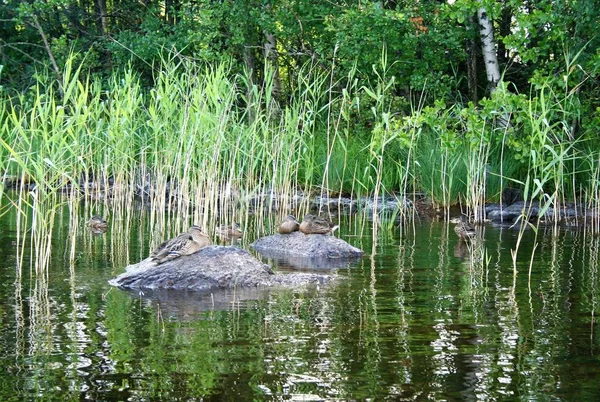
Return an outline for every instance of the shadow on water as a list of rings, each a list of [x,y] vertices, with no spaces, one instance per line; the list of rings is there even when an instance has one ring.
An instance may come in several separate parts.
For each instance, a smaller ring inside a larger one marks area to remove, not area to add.
[[[488,400],[542,399],[597,400],[600,341],[597,319],[600,304],[599,275],[600,238],[575,230],[540,228],[536,246],[533,232],[525,233],[517,254],[516,276],[510,253],[517,243],[518,233],[508,228],[486,227],[473,243],[461,243],[449,224],[421,221],[412,226],[380,230],[374,243],[369,224],[362,225],[360,216],[342,220],[340,237],[367,252],[364,258],[333,267],[311,261],[270,260],[280,272],[309,267],[341,276],[334,286],[263,290],[249,289],[208,293],[156,292],[126,292],[109,286],[106,281],[149,254],[153,236],[143,211],[130,212],[135,216],[127,222],[114,218],[106,234],[95,235],[84,229],[85,216],[75,230],[69,223],[70,215],[59,211],[47,277],[37,278],[29,273],[29,252],[24,253],[23,266],[17,268],[14,218],[10,212],[0,218],[0,357],[0,400],[60,399],[125,400],[399,400]],[[253,240],[251,230],[240,245],[246,249]],[[77,245],[71,259],[70,243]],[[67,231],[78,230],[74,238]]]

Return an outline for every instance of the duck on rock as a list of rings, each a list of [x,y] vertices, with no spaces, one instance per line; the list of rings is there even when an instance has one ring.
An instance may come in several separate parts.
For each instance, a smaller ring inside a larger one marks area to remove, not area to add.
[[[189,232],[182,233],[176,237],[165,242],[158,246],[156,250],[150,256],[152,260],[159,264],[172,260],[179,257],[193,254],[205,247],[211,245],[211,242],[208,236],[203,232],[199,226],[194,225],[187,231]]]
[[[310,214],[307,214],[302,222],[299,227],[300,231],[305,234],[327,234],[332,233],[339,227],[328,220],[328,219]]]
[[[300,229],[300,225],[297,219],[292,215],[287,215],[283,220],[279,226],[278,231],[281,234],[288,234],[299,230]]]

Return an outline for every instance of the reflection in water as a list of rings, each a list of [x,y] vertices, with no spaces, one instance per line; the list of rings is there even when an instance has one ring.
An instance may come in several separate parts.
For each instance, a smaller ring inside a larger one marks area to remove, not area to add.
[[[350,268],[358,263],[362,257],[342,258],[335,258],[331,259],[320,257],[311,257],[286,254],[279,252],[275,252],[268,250],[262,250],[257,252],[263,259],[268,264],[272,263],[281,268],[293,270],[328,270],[346,268]]]
[[[376,242],[359,217],[342,225],[341,237],[370,253],[368,257],[336,268],[332,273],[342,278],[334,286],[263,290],[249,289],[207,293],[158,292],[126,292],[108,287],[107,280],[149,254],[152,230],[144,211],[135,211],[135,220],[120,210],[111,211],[108,232],[98,237],[84,229],[85,217],[103,209],[96,205],[94,211],[84,208],[64,213],[65,226],[56,225],[48,276],[30,275],[16,263],[14,230],[10,218],[0,217],[0,251],[7,257],[0,261],[0,326],[2,399],[37,399],[145,400],[280,400],[284,399],[359,400],[422,400],[553,399],[594,400],[598,391],[594,375],[600,368],[597,357],[600,340],[597,329],[600,238],[580,232],[541,228],[536,241],[533,232],[526,233],[519,246],[518,275],[514,278],[510,250],[515,248],[518,233],[504,228],[487,228],[470,244],[461,243],[448,224],[429,222],[378,233]],[[309,262],[287,263],[289,267],[307,267]],[[23,266],[29,267],[29,254],[25,252]],[[539,243],[531,261],[534,240]]]
[[[168,290],[151,290],[137,291],[119,290],[154,311],[160,311],[160,315],[166,320],[185,321],[196,320],[202,317],[202,313],[213,313],[218,310],[225,311],[229,310],[238,312],[242,309],[248,308],[252,301],[269,300],[273,290],[268,288],[245,288],[243,289],[232,289],[216,290],[210,293],[202,292],[191,292]]]
[[[584,244],[583,250],[588,254],[584,257],[587,264],[585,264],[586,269],[585,270],[584,289],[590,289],[590,291],[585,294],[588,296],[585,301],[585,306],[584,311],[588,311],[591,317],[592,326],[591,327],[593,331],[597,313],[599,309],[598,306],[599,301],[598,298],[598,267],[600,263],[599,255],[600,251],[600,237],[596,236],[591,236],[586,239],[589,245]],[[595,340],[595,335],[592,331],[590,338]]]
[[[434,291],[434,297],[435,301],[433,321],[434,320],[433,329],[437,336],[431,341],[433,372],[437,377],[435,381],[432,385],[435,391],[436,399],[442,397],[445,381],[443,377],[456,372],[453,366],[457,349],[454,343],[457,339],[456,332],[450,329],[452,322],[451,313],[454,303],[454,298],[447,287],[448,281],[448,262],[449,256],[448,251],[448,246],[449,236],[441,236],[438,246],[438,250]]]

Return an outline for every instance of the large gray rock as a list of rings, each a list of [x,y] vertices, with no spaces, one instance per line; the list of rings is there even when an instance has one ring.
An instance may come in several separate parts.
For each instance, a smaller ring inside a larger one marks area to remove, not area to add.
[[[109,281],[111,285],[127,289],[166,289],[204,291],[216,289],[227,289],[249,287],[263,287],[280,285],[287,286],[299,286],[311,283],[323,284],[333,280],[332,276],[312,274],[298,274],[274,275],[269,266],[259,261],[247,251],[233,246],[209,246],[192,255],[181,257],[158,265],[149,258],[126,268],[126,272]]]
[[[343,240],[330,235],[316,234],[307,235],[300,232],[292,232],[294,233],[284,235],[278,234],[264,237],[257,240],[251,245],[255,250],[270,257],[300,256],[301,257],[334,259],[341,258],[356,258],[362,256],[363,251],[350,245]]]

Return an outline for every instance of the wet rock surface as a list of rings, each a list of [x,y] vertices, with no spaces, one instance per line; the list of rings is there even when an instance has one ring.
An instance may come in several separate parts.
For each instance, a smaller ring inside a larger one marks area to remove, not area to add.
[[[316,234],[307,235],[300,232],[292,232],[294,233],[284,235],[278,234],[264,237],[257,240],[251,245],[255,250],[270,257],[288,257],[293,256],[314,258],[315,259],[328,259],[357,258],[362,256],[363,251],[357,248],[352,246],[343,240],[330,235]]]
[[[565,203],[561,208],[556,211],[552,208],[543,209],[544,205],[542,202],[533,202],[519,201],[507,206],[506,205],[501,208],[500,204],[490,204],[486,205],[486,217],[493,222],[514,222],[522,215],[529,220],[540,218],[544,220],[548,220],[553,219],[555,215],[561,219],[571,219],[582,215],[582,212],[578,210],[577,206],[573,203]]]
[[[206,291],[217,289],[224,289],[279,286],[300,286],[308,284],[324,284],[333,280],[334,276],[304,273],[292,274],[274,274],[269,266],[259,261],[247,251],[233,246],[209,246],[192,255],[178,258],[159,265],[149,259],[144,260],[139,263],[128,266],[124,273],[109,281],[111,285],[126,289],[160,289]]]
[[[282,210],[297,211],[300,205],[307,203],[312,214],[339,213],[346,215],[362,213],[371,221],[376,213],[379,218],[399,222],[406,216],[439,217],[443,216],[443,210],[438,206],[424,193],[390,193],[376,197],[365,197],[355,198],[323,192],[319,195],[299,190],[288,193],[280,193],[271,188],[265,188],[258,191],[245,192],[230,183],[218,187],[217,200],[219,207],[231,209],[243,204],[249,206],[250,214],[261,210],[273,213]],[[599,213],[596,206],[583,203],[566,202],[556,209],[549,208],[540,216],[544,202],[523,200],[523,193],[520,189],[508,187],[502,190],[502,207],[497,203],[486,204],[486,218],[497,224],[513,224],[523,212],[528,221],[540,218],[542,223],[561,222],[571,225],[585,224],[585,219],[598,219]],[[95,199],[109,199],[124,192],[124,184],[116,185],[113,177],[105,172],[91,172],[82,171],[75,180],[57,184],[59,191],[70,194],[74,189]],[[137,172],[132,183],[134,196],[139,200],[149,201],[156,197],[165,199],[164,205],[172,205],[180,198],[190,194],[183,194],[177,181],[166,177],[158,177],[151,173]],[[33,191],[37,186],[30,176],[3,175],[2,184],[8,189]],[[154,203],[148,202],[140,207],[150,207]]]

